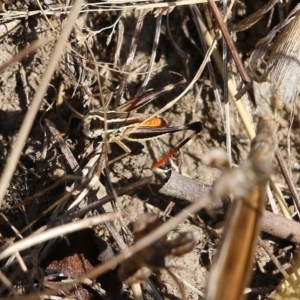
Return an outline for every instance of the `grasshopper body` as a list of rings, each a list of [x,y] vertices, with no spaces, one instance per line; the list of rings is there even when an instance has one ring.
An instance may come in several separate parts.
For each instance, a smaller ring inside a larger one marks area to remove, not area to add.
[[[166,134],[177,132],[188,129],[189,130],[193,130],[195,135],[202,130],[202,122],[196,122],[180,127],[168,127],[163,118],[157,117],[153,117],[152,119],[150,115],[134,112],[139,108],[148,103],[160,95],[172,89],[176,86],[185,83],[185,79],[182,79],[174,84],[170,84],[160,90],[148,92],[127,102],[119,107],[114,111],[109,111],[105,112],[100,110],[92,110],[83,118],[83,130],[84,134],[91,138],[101,137],[103,141],[106,134],[108,138],[108,142],[116,142],[128,153],[131,151],[120,140],[140,141],[152,139],[159,137]],[[192,138],[192,136],[190,136],[171,152],[166,157],[161,163],[161,164],[170,157]]]

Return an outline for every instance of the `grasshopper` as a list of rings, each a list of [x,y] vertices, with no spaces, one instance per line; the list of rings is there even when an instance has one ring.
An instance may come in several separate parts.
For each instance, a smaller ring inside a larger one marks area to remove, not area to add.
[[[137,141],[139,142],[156,138],[166,134],[187,130],[191,130],[195,132],[182,142],[161,160],[154,165],[156,169],[173,155],[195,135],[202,130],[202,124],[200,121],[188,124],[189,125],[178,127],[168,127],[163,118],[159,117],[152,117],[147,114],[138,113],[134,112],[139,108],[145,105],[162,94],[172,89],[178,85],[184,84],[187,81],[183,78],[177,82],[168,85],[156,91],[147,92],[140,96],[134,98],[121,105],[114,110],[105,112],[99,109],[91,110],[83,119],[83,130],[84,134],[91,138],[101,137],[103,141],[106,134],[107,135],[109,143],[114,142],[118,144],[125,152],[124,156],[129,154],[131,151],[121,140]],[[151,118],[150,120],[146,121],[144,120]]]

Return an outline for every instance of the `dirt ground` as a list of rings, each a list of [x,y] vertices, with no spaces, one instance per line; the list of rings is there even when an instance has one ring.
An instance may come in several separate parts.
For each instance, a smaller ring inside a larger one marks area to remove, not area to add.
[[[66,215],[67,209],[76,197],[75,193],[51,208],[61,197],[71,190],[72,183],[80,182],[65,175],[79,175],[69,163],[57,142],[60,136],[82,170],[94,155],[101,139],[86,137],[82,131],[82,121],[77,118],[71,118],[73,109],[83,115],[100,106],[112,96],[110,103],[111,110],[134,97],[142,85],[149,62],[157,19],[151,11],[147,14],[137,42],[137,50],[126,77],[121,72],[127,59],[139,12],[125,9],[120,19],[120,11],[91,11],[97,5],[90,3],[88,13],[81,13],[67,43],[63,54],[46,92],[1,207],[0,230],[0,245],[5,247],[34,233],[70,222]],[[40,13],[24,17],[19,12],[41,11],[37,1],[12,1],[4,1],[6,12],[15,13],[18,17],[9,19],[7,14],[1,14],[0,22],[12,27],[9,32],[1,32],[0,55],[0,65],[41,36],[45,36],[49,41],[34,53],[29,54],[20,62],[10,65],[0,76],[0,166],[1,174],[8,163],[8,156],[45,71],[50,57],[66,19],[67,14],[47,14],[47,19]],[[99,199],[119,189],[125,188],[148,176],[154,178],[150,184],[132,190],[119,197],[115,203],[109,202],[102,206],[108,212],[119,209],[122,213],[121,221],[111,223],[127,245],[133,243],[132,225],[144,212],[153,212],[161,216],[161,223],[169,220],[188,205],[188,201],[184,201],[158,193],[161,183],[151,166],[191,133],[186,130],[177,133],[165,135],[154,140],[138,142],[123,141],[131,151],[130,155],[107,166],[100,178],[101,183],[84,198],[77,208],[82,209],[92,202],[95,196]],[[27,271],[16,260],[12,263],[1,262],[2,271],[10,281],[11,286],[0,286],[1,296],[23,295],[42,291],[46,288],[55,290],[56,284],[69,278],[77,278],[108,259],[99,256],[98,244],[104,243],[112,256],[122,250],[106,224],[58,238],[53,242],[42,243],[21,252]],[[220,175],[221,171],[201,164],[201,157],[215,147],[226,148],[225,120],[222,120],[209,73],[206,67],[201,76],[185,96],[161,115],[169,126],[182,126],[198,121],[202,122],[203,130],[184,146],[162,169],[171,169],[210,187]],[[191,12],[187,6],[175,9],[169,15],[170,29],[177,49],[168,34],[166,15],[162,17],[161,33],[152,74],[146,88],[157,90],[184,77],[189,83],[195,75],[204,58]],[[203,299],[208,275],[224,224],[225,212],[220,210],[214,217],[204,210],[183,222],[168,234],[168,240],[174,239],[184,232],[193,232],[196,245],[193,250],[182,256],[168,258],[166,265],[184,281],[187,299]],[[245,299],[267,299],[284,278],[269,253],[276,257],[285,271],[290,272],[298,256],[297,244],[262,232],[262,238],[255,255],[252,279]],[[279,146],[286,164],[291,172],[297,188],[299,179],[298,150],[300,146],[298,105],[297,100],[283,107],[278,135]],[[133,299],[132,289],[118,279],[116,268],[96,279],[103,290],[97,292],[88,283],[82,288],[75,288],[71,294],[61,292],[60,297],[72,297],[78,299]],[[243,62],[247,64],[258,40],[262,38],[280,21],[278,7],[274,7],[273,15],[266,13],[261,20],[246,30],[235,34],[235,43]],[[231,129],[231,157],[234,167],[247,158],[251,143],[233,103],[228,106]],[[163,299],[181,299],[182,295],[178,285],[166,269],[156,269],[149,278]],[[187,85],[180,85],[139,109],[138,113],[153,114],[166,105],[183,91]],[[229,23],[236,23],[256,11],[269,1],[252,1],[242,0],[236,3]],[[274,164],[276,176],[291,212],[295,211],[291,196],[281,175],[278,166]],[[118,145],[111,143],[109,156],[103,147],[102,166],[125,152]],[[64,6],[66,1],[41,1],[43,10],[48,12],[60,5]],[[212,69],[223,104],[223,82],[213,62]],[[252,116],[255,109],[252,93],[242,99]],[[124,31],[119,57],[115,59],[118,37],[123,25]],[[51,133],[44,119],[50,120],[58,130],[58,134]],[[123,77],[126,83],[122,99],[117,99]],[[153,299],[144,283],[142,287],[145,299]],[[73,220],[97,214],[95,209]],[[100,85],[95,71],[95,60],[99,67]],[[204,14],[209,11],[201,4],[200,11]],[[102,86],[102,101],[99,95],[99,85]],[[266,209],[271,210],[270,205],[266,205]],[[87,39],[88,33],[93,38]]]

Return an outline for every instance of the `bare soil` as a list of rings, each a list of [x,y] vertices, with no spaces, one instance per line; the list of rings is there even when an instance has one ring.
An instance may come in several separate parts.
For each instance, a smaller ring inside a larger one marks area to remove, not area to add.
[[[120,14],[115,11],[82,13],[72,34],[46,93],[1,208],[0,229],[0,241],[3,247],[19,239],[12,226],[26,238],[53,220],[53,210],[44,212],[66,192],[73,181],[67,180],[46,192],[32,198],[19,208],[15,206],[59,181],[60,174],[75,174],[46,127],[44,118],[53,122],[82,169],[92,156],[99,140],[92,140],[82,134],[82,122],[74,117],[68,124],[72,113],[70,106],[83,115],[102,103],[99,97],[99,88],[92,55],[82,41],[82,34],[87,35],[86,26],[91,30],[107,29],[95,35],[90,45],[94,56],[99,65],[104,102],[112,92],[111,106],[117,107],[116,95],[123,75],[115,70],[121,70],[127,58],[138,14],[129,10],[122,15],[124,33],[120,56],[117,62],[117,66],[113,66],[117,43],[117,34],[110,26],[115,23]],[[16,28],[5,34],[1,34],[0,55],[0,65],[41,35],[46,36],[48,43],[18,63],[12,65],[0,75],[0,173],[8,163],[7,159],[25,114],[30,108],[30,103],[37,89],[67,15],[48,15],[48,20],[40,14],[25,18],[17,18]],[[202,121],[203,130],[175,155],[172,164],[168,163],[161,168],[170,168],[201,183],[212,185],[220,174],[219,170],[201,165],[201,156],[217,146],[226,149],[226,135],[207,68],[200,79],[184,97],[161,115],[169,126],[181,126],[197,121]],[[38,291],[48,285],[49,275],[46,270],[55,269],[67,277],[78,277],[99,264],[97,246],[92,241],[94,234],[111,246],[114,253],[118,253],[120,248],[105,226],[99,224],[92,232],[64,237],[49,246],[38,247],[21,253],[28,268],[26,272],[20,270],[16,263],[7,268],[1,263],[4,274],[8,277],[17,293],[24,294]],[[191,286],[185,286],[188,299],[202,299],[201,293],[205,292],[206,281],[224,222],[224,211],[212,217],[205,210],[183,222],[168,235],[169,240],[175,237],[181,232],[193,231],[196,241],[196,248],[184,256],[168,259],[167,266]],[[175,41],[188,57],[184,61],[174,46],[167,31],[167,18],[163,15],[157,56],[147,89],[159,89],[183,77],[190,81],[200,66],[203,56],[185,35],[182,27],[185,21],[191,37],[200,45],[189,8],[183,7],[181,13],[178,7],[169,16],[170,28]],[[185,131],[166,135],[156,140],[137,142],[123,141],[132,150],[130,155],[107,166],[110,174],[103,175],[100,193],[104,196],[111,193],[111,189],[125,188],[143,177],[154,176],[151,165],[191,133]],[[116,205],[122,214],[122,223],[114,223],[118,231],[123,237],[127,232],[126,242],[131,243],[134,238],[124,229],[146,212],[158,213],[166,221],[185,207],[188,202],[158,194],[156,185],[144,186],[126,195],[119,197]],[[150,59],[156,19],[152,13],[148,13],[145,18],[130,73],[126,79],[126,87],[122,103],[134,97],[141,85]],[[282,121],[278,134],[279,146],[297,187],[299,175],[294,167],[299,158],[298,151],[300,146],[298,103],[285,106],[282,112]],[[247,299],[266,299],[283,278],[271,258],[262,247],[258,246],[254,261],[253,274]],[[271,27],[267,28],[269,13],[249,29],[236,35],[236,44],[243,61],[247,62],[258,40],[266,35],[269,30],[278,23],[278,9],[276,5],[271,22]],[[230,114],[232,149],[232,163],[237,165],[248,156],[251,143],[234,107],[230,104]],[[262,240],[272,254],[277,257],[284,268],[289,270],[298,255],[296,244],[262,233]],[[108,299],[133,299],[130,287],[120,282],[115,271],[113,270],[97,279]],[[155,270],[150,278],[155,287],[164,299],[182,299],[180,289],[165,269]],[[141,108],[137,112],[151,114],[163,107],[183,91],[184,85],[174,89]],[[237,22],[264,5],[268,1],[245,1],[237,2],[233,23]],[[40,10],[36,1],[11,1],[4,7],[11,12]],[[72,297],[88,299],[92,298],[103,299],[95,292],[83,290],[73,292]],[[108,160],[112,160],[124,152],[118,145],[112,144]],[[277,173],[278,181],[284,186],[283,191],[291,210],[294,210],[290,195],[281,176]],[[222,93],[224,83],[213,64],[218,90]],[[62,271],[76,266],[81,259],[85,261],[75,274]],[[10,289],[0,288],[1,296],[12,296]],[[56,6],[54,2],[48,6],[45,1],[40,3],[46,11]],[[63,204],[62,214],[73,200],[72,196]],[[175,206],[167,215],[163,213],[171,201]],[[252,101],[245,102],[251,112],[256,109]],[[22,229],[39,217],[38,221],[26,231]],[[104,205],[105,211],[113,211],[111,202]],[[80,206],[84,207],[89,201],[87,196]],[[149,293],[143,288],[146,299],[151,299]],[[58,89],[64,83],[63,93]],[[56,101],[62,96],[62,105]],[[3,15],[0,22],[7,22]],[[295,120],[291,126],[291,115]]]

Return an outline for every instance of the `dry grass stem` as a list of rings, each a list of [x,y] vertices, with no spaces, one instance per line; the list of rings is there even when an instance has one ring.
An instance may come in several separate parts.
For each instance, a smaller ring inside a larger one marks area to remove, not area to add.
[[[292,2],[284,5],[277,0],[269,0],[261,3],[245,0],[228,2],[189,0],[165,2],[130,1],[86,2],[79,0],[5,0],[0,7],[0,91],[0,263],[0,299],[147,299],[176,298],[180,299],[235,300],[265,298],[279,295],[275,288],[291,294],[280,297],[298,297],[298,245],[300,241],[299,211],[300,207],[299,190],[299,93],[299,4]],[[259,231],[264,232],[258,244]]]
[[[119,217],[121,215],[118,213],[109,213],[111,214],[102,215],[89,218],[56,227],[40,233],[23,239],[13,244],[6,249],[1,252],[0,256],[0,260],[4,259],[11,255],[15,253],[31,247],[35,245],[40,244],[46,241],[75,231],[80,230],[87,227],[91,227],[99,224],[104,222],[111,221]]]
[[[12,177],[27,138],[39,108],[44,95],[48,86],[48,84],[52,77],[56,67],[64,48],[66,42],[72,29],[72,27],[79,13],[83,0],[78,0],[74,5],[63,30],[58,40],[55,48],[53,51],[47,70],[42,79],[38,89],[31,103],[30,108],[25,116],[16,141],[14,145],[13,149],[8,160],[9,164],[5,169],[2,174],[0,180],[1,183],[0,188],[0,205],[2,204],[5,193],[10,181]]]

